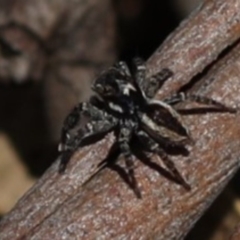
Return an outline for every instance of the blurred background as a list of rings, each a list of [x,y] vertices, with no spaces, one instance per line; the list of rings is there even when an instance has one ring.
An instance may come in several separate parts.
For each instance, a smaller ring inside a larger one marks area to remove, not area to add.
[[[202,0],[171,0],[167,1],[149,0],[90,0],[86,1],[42,0],[0,0],[0,162],[0,217],[9,212],[16,202],[34,183],[52,163],[57,157],[57,147],[62,123],[65,116],[75,104],[88,98],[91,93],[90,88],[91,82],[98,72],[120,59],[129,63],[133,57],[138,56],[147,59],[168,35],[172,31],[178,26],[182,19],[186,18]],[[226,239],[240,218],[240,202],[237,175],[213,205],[197,224],[186,239],[202,239],[217,240]]]

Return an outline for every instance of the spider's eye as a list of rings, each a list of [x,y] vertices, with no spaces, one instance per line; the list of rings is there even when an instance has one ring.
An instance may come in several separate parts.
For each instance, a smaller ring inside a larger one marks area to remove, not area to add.
[[[94,84],[92,87],[93,90],[99,94],[103,96],[111,96],[115,94],[114,88],[112,86],[99,84]]]

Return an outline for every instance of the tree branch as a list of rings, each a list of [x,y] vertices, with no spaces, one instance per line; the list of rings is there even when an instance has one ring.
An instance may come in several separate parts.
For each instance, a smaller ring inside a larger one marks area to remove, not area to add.
[[[39,181],[25,195],[8,215],[4,217],[0,224],[1,239],[95,239],[100,236],[105,239],[182,239],[235,173],[239,166],[240,136],[239,114],[219,113],[208,113],[201,115],[196,114],[184,117],[196,143],[193,147],[188,148],[190,152],[189,156],[171,156],[179,170],[191,185],[192,189],[188,191],[144,164],[140,161],[135,161],[136,168],[135,173],[142,195],[142,199],[137,198],[118,172],[106,168],[87,184],[82,185],[91,175],[99,162],[105,158],[114,139],[111,134],[96,144],[82,148],[72,158],[64,175],[58,173],[58,160],[53,164]],[[220,52],[235,41],[240,35],[239,11],[240,0],[208,0],[168,38],[161,48],[147,62],[150,73],[154,73],[167,66],[176,74],[164,87],[157,97],[161,97],[175,91],[185,84],[189,82],[191,78],[201,71],[218,56]],[[206,76],[202,78],[198,86],[192,90],[223,102],[230,106],[239,106],[240,44],[236,44],[221,60],[211,68]],[[188,104],[190,108],[197,107],[193,104]],[[159,159],[153,158],[157,163],[161,164]],[[122,158],[117,162],[122,166]]]
[[[230,238],[230,240],[238,240],[240,237],[240,225],[238,224],[232,234]]]

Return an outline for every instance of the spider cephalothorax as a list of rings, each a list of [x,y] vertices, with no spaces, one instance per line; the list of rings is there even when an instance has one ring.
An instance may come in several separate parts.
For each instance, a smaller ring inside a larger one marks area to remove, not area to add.
[[[87,139],[99,134],[103,136],[112,131],[115,133],[119,149],[124,156],[129,179],[134,186],[135,190],[138,190],[134,176],[133,157],[131,149],[132,139],[136,139],[144,146],[144,151],[158,154],[168,168],[178,181],[186,188],[190,188],[173,163],[164,150],[164,147],[172,147],[184,145],[192,142],[192,139],[178,112],[174,107],[174,104],[188,100],[197,102],[203,104],[212,105],[222,110],[234,112],[234,109],[229,108],[218,102],[205,97],[180,93],[174,95],[161,101],[151,99],[161,87],[165,81],[173,75],[172,70],[164,69],[157,74],[146,80],[146,67],[140,59],[134,59],[135,70],[132,74],[127,66],[124,62],[120,62],[112,67],[107,71],[101,74],[94,82],[92,88],[97,95],[91,98],[89,102],[84,102],[75,107],[65,120],[62,130],[61,137],[61,142],[58,149],[65,155],[69,156]],[[65,170],[67,158],[62,158],[60,169],[61,171]]]

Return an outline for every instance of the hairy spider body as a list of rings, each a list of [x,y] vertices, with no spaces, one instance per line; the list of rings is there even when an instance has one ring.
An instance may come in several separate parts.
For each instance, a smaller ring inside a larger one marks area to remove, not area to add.
[[[60,171],[64,171],[68,160],[72,154],[81,146],[86,139],[99,135],[103,137],[108,133],[112,131],[115,133],[118,146],[121,152],[124,156],[129,179],[138,193],[137,184],[134,175],[133,155],[131,149],[132,141],[135,137],[142,144],[144,151],[158,154],[179,183],[183,185],[186,189],[191,189],[164,150],[165,146],[180,146],[193,142],[188,129],[184,124],[178,111],[174,108],[174,104],[188,100],[197,102],[203,104],[212,105],[222,110],[227,111],[234,112],[234,110],[212,99],[200,96],[182,93],[176,94],[162,101],[151,99],[157,92],[168,78],[174,74],[168,69],[164,69],[149,79],[146,79],[146,68],[140,58],[134,60],[135,71],[132,75],[125,62],[120,62],[116,64],[107,71],[101,74],[93,83],[92,88],[97,95],[91,98],[89,102],[84,102],[75,107],[65,120],[61,134],[61,142],[58,150],[64,154],[60,166]]]

